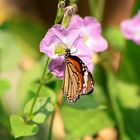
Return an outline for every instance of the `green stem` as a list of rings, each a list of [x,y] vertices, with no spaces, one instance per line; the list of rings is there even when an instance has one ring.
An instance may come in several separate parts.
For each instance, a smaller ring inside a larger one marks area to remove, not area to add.
[[[122,138],[124,130],[123,122],[122,117],[120,113],[120,111],[116,102],[116,98],[114,97],[115,96],[110,93],[109,95],[110,97],[110,102],[111,100],[112,107],[116,121],[117,121],[119,133],[121,138]]]
[[[108,74],[108,77],[110,80],[108,84],[108,86],[110,89],[109,93],[108,91],[109,95],[110,103],[111,103],[113,112],[117,123],[118,125],[118,129],[120,137],[121,140],[123,140],[124,136],[124,134],[123,136],[125,130],[124,129],[124,124],[122,116],[120,112],[120,111],[116,98],[117,93],[118,95],[118,91],[117,87],[115,90],[113,86],[113,85],[117,85],[117,80],[113,74]]]
[[[103,17],[105,4],[105,0],[98,0],[97,3],[98,7],[97,5],[98,9],[97,10],[97,15],[100,22],[102,21]]]
[[[40,81],[40,84],[37,90],[36,95],[33,101],[30,111],[30,114],[29,112],[31,119],[32,117],[32,115],[35,104],[39,95],[41,89],[44,84],[45,80],[45,77],[48,65],[49,61],[49,59],[47,59],[46,62],[45,67],[43,72],[42,77]]]
[[[50,126],[48,134],[48,140],[51,140],[52,138],[52,128],[54,119],[55,111],[54,111],[51,117],[50,124]]]
[[[101,22],[103,17],[104,10],[105,0],[89,0],[89,6],[91,13],[91,15],[95,17]]]

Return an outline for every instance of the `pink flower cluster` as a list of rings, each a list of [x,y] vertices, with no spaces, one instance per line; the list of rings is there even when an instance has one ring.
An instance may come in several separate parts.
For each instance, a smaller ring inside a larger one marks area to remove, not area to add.
[[[92,72],[93,70],[93,65],[92,58],[95,52],[101,52],[107,49],[108,45],[106,40],[102,37],[101,32],[101,26],[99,22],[95,19],[92,17],[85,17],[84,19],[77,15],[76,15],[74,16],[73,16],[67,28],[63,28],[60,24],[55,25],[49,29],[45,36],[40,43],[40,51],[46,54],[51,60],[48,67],[52,73],[58,77],[63,77],[64,67],[64,55],[60,55],[55,53],[57,51],[55,51],[59,46],[63,46],[70,49],[72,54],[77,56],[87,65],[89,70]],[[72,52],[75,48],[76,51]]]

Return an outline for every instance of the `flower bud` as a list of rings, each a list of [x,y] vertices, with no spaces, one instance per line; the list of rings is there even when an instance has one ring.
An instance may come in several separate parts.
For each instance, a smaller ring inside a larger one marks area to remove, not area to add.
[[[67,6],[64,10],[64,16],[71,16],[75,14],[75,8],[72,6]]]
[[[73,6],[69,6],[65,7],[64,11],[64,15],[61,25],[62,23],[62,26],[66,28],[68,25],[70,21],[72,16],[75,14],[75,10]]]
[[[62,19],[64,15],[65,4],[65,0],[61,0],[58,4],[57,14],[56,15],[55,24],[58,24]]]
[[[78,8],[77,4],[74,3],[70,5],[74,8],[75,14],[78,10]]]
[[[64,9],[65,7],[65,1],[60,1],[59,5],[58,3],[58,8]]]

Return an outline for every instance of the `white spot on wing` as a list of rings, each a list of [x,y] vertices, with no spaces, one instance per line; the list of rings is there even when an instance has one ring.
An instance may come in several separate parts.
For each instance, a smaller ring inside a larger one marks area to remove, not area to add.
[[[84,74],[84,86],[87,87],[88,75],[88,71],[85,71]]]

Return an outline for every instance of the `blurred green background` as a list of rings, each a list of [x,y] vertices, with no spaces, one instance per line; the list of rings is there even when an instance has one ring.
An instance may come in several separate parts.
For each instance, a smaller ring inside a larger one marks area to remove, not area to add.
[[[83,17],[88,15],[96,17],[102,24],[103,35],[107,40],[109,44],[109,47],[107,51],[98,55],[93,74],[95,81],[95,90],[93,94],[81,97],[75,104],[68,104],[63,97],[61,90],[61,85],[62,81],[57,79],[54,77],[49,81],[47,81],[41,92],[42,97],[50,95],[58,101],[59,106],[56,108],[54,118],[52,132],[54,140],[140,140],[140,61],[140,47],[131,41],[125,40],[120,30],[120,23],[121,21],[134,15],[140,8],[140,0],[86,0],[88,1],[81,0],[75,1],[78,5],[78,14]],[[57,8],[57,0],[0,0],[0,140],[13,140],[15,139],[11,130],[9,118],[11,114],[18,114],[22,116],[24,108],[29,99],[30,99],[35,95],[36,87],[44,69],[45,56],[39,52],[39,45],[40,41],[44,36],[48,29],[54,24]],[[39,132],[33,136],[17,138],[20,140],[47,140],[48,130],[48,124],[50,120],[49,116],[44,123],[39,126]]]

